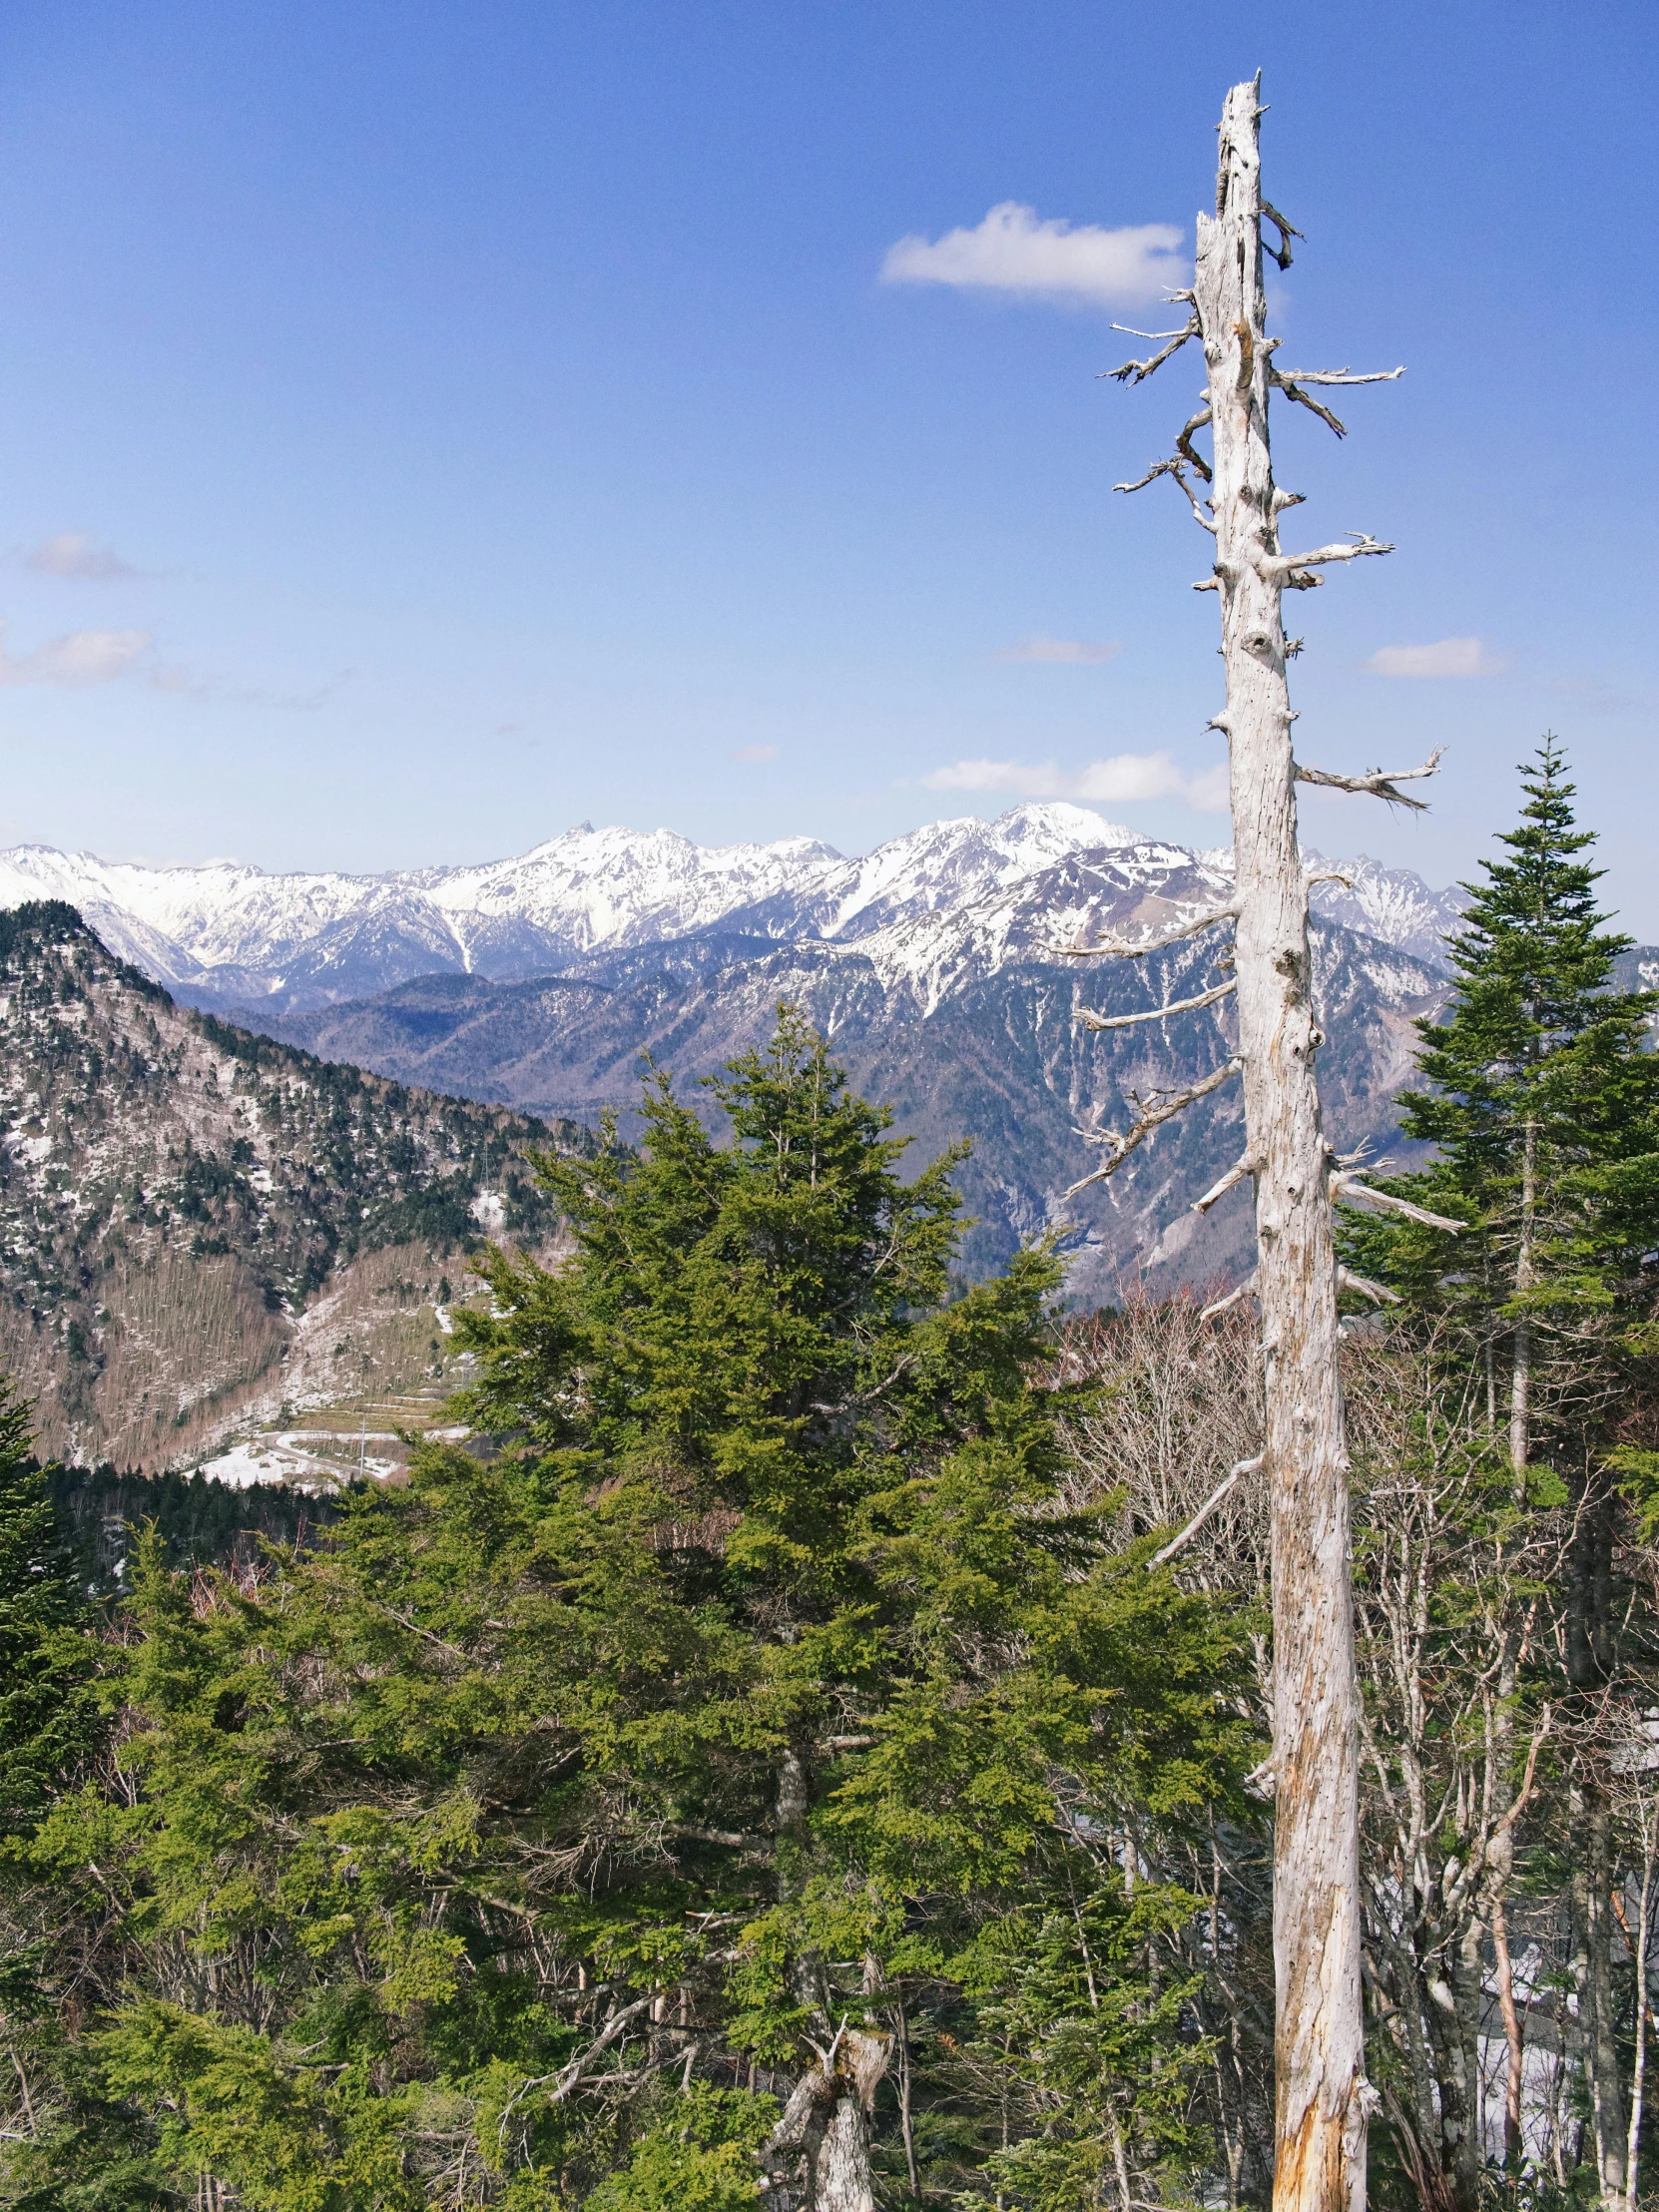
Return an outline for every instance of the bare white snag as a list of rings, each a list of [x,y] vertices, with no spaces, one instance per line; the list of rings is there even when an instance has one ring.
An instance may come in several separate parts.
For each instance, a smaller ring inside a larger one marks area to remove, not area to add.
[[[1213,723],[1229,740],[1237,897],[1142,945],[1111,939],[1063,949],[1133,956],[1231,919],[1247,1132],[1246,1157],[1197,1203],[1202,1210],[1247,1175],[1254,1176],[1259,1263],[1248,1283],[1207,1310],[1216,1315],[1251,1291],[1261,1307],[1266,1364],[1266,1469],[1271,1491],[1275,1742],[1265,1767],[1275,1803],[1274,1935],[1277,1990],[1275,2212],[1363,2212],[1368,2118],[1379,2100],[1366,2077],[1360,1951],[1359,1729],[1332,1202],[1340,1191],[1453,1230],[1458,1226],[1369,1188],[1338,1162],[1322,1131],[1308,920],[1309,878],[1299,854],[1295,787],[1300,779],[1413,805],[1394,786],[1434,769],[1345,777],[1296,764],[1288,690],[1282,592],[1323,584],[1322,568],[1392,550],[1368,533],[1289,556],[1279,548],[1279,515],[1300,500],[1274,485],[1269,440],[1268,399],[1275,388],[1343,433],[1344,426],[1307,387],[1388,380],[1402,372],[1277,371],[1265,325],[1262,219],[1279,232],[1266,251],[1285,268],[1294,230],[1260,195],[1260,80],[1233,87],[1223,108],[1215,217],[1200,215],[1190,320],[1154,355],[1111,372],[1138,383],[1193,338],[1203,344],[1207,402],[1139,483],[1172,476],[1215,541],[1213,572],[1194,588],[1220,595],[1227,702]],[[1112,1172],[1161,1120],[1218,1086],[1223,1070],[1144,1109],[1126,1134],[1087,1133],[1110,1154],[1091,1181]],[[1244,1470],[1237,1468],[1162,1556],[1171,1557]],[[1208,465],[1190,442],[1207,425],[1213,445]],[[1379,1298],[1379,1287],[1351,1277],[1345,1287]],[[1209,487],[1202,509],[1193,478]]]

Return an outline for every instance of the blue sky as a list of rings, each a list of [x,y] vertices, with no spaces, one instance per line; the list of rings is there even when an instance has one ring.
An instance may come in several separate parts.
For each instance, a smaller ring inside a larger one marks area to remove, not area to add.
[[[1646,237],[1659,39],[1650,5],[1163,5],[561,4],[13,0],[0,25],[0,834],[131,856],[380,869],[516,851],[582,819],[675,828],[705,842],[807,832],[853,851],[945,812],[995,813],[1020,792],[1089,795],[1114,817],[1191,841],[1218,843],[1215,601],[1192,593],[1207,546],[1169,485],[1120,498],[1196,401],[1191,355],[1132,393],[1098,376],[1132,348],[1109,323],[1160,324],[1157,302],[1130,298],[1146,246],[1085,234],[1170,226],[1180,261],[1211,188],[1215,123],[1227,84],[1263,67],[1267,191],[1307,235],[1275,302],[1287,362],[1408,368],[1401,382],[1351,395],[1343,444],[1310,417],[1276,418],[1280,478],[1308,494],[1309,543],[1365,528],[1398,545],[1299,602],[1301,750],[1326,767],[1404,766],[1449,743],[1431,818],[1400,820],[1371,802],[1310,802],[1308,840],[1457,875],[1514,810],[1513,764],[1546,726],[1562,733],[1626,922],[1659,936],[1652,435],[1639,395],[1656,317]],[[901,240],[916,275],[1059,272],[1070,293],[882,277]]]

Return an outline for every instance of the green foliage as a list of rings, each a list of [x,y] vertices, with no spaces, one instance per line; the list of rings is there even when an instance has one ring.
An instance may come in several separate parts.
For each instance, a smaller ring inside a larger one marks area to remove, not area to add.
[[[77,1583],[74,1556],[61,1541],[44,1474],[31,1455],[27,1408],[0,1377],[0,1834],[31,1825],[48,1806],[54,1789],[83,1753],[91,1717],[87,1690],[92,1658],[88,1610]]]
[[[1509,1338],[1522,1323],[1539,1358],[1572,1364],[1592,1344],[1608,1355],[1652,1300],[1645,1260],[1659,1242],[1659,1060],[1648,1047],[1659,994],[1616,990],[1614,964],[1631,940],[1607,929],[1594,892],[1600,873],[1584,858],[1595,837],[1576,828],[1559,748],[1548,738],[1540,746],[1519,826],[1499,838],[1509,857],[1488,862],[1451,951],[1457,986],[1444,1018],[1420,1023],[1419,1066],[1434,1088],[1401,1099],[1403,1128],[1438,1149],[1432,1166],[1385,1187],[1469,1225],[1458,1238],[1383,1216],[1350,1214],[1345,1245],[1358,1264],[1393,1283],[1419,1313],[1445,1315],[1484,1342]]]
[[[587,2199],[587,2212],[739,2212],[762,2201],[755,2155],[776,2120],[778,2106],[773,2098],[717,2089],[695,2080],[653,2117],[636,2142],[627,2167],[607,2180]]]
[[[154,1530],[136,1547],[133,1595],[104,1689],[124,1728],[110,1776],[57,1804],[30,1843],[24,1872],[58,1910],[42,1987],[78,1982],[75,2027],[55,2057],[61,2173],[101,2143],[158,2185],[206,2173],[269,2212],[448,2204],[738,2207],[758,2201],[755,2146],[781,2093],[843,2019],[907,2033],[935,2185],[989,2187],[992,2155],[1064,2139],[1088,2172],[1121,2142],[1140,2170],[1182,2141],[1189,2082],[1205,2051],[1166,1951],[1193,1902],[1167,1886],[1125,1884],[1144,1840],[1229,1807],[1254,1750],[1235,1716],[1244,1661],[1237,1624],[1118,1548],[1105,1514],[1065,1507],[1060,1421],[1076,1400],[1047,1374],[1055,1258],[1035,1247],[996,1282],[947,1296],[957,1225],[947,1157],[905,1183],[883,1114],[849,1095],[820,1040],[786,1009],[773,1042],[714,1086],[733,1136],[720,1147],[658,1077],[641,1154],[541,1164],[576,1246],[557,1273],[498,1255],[492,1315],[460,1320],[480,1364],[471,1408],[502,1440],[487,1463],[440,1441],[419,1449],[406,1487],[352,1494],[315,1552],[271,1559],[258,1582],[178,1569]],[[960,2053],[994,2047],[964,2092]],[[68,1932],[98,1925],[95,1964]],[[891,2139],[891,2084],[874,2123]]]
[[[318,1531],[338,1517],[334,1500],[273,1483],[244,1487],[197,1474],[169,1472],[153,1476],[121,1472],[108,1463],[95,1468],[54,1466],[45,1469],[45,1487],[65,1543],[77,1554],[85,1584],[108,1596],[119,1587],[132,1529],[154,1523],[173,1565],[195,1564],[252,1570],[271,1543],[288,1550],[314,1542]]]

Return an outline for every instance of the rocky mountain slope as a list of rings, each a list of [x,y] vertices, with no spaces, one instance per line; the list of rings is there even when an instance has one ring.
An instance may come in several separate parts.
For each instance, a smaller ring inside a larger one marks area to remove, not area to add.
[[[242,1017],[324,1056],[529,1111],[593,1118],[610,1106],[627,1116],[638,1100],[643,1050],[687,1084],[764,1037],[783,998],[804,1006],[866,1095],[891,1104],[920,1161],[965,1135],[975,1148],[958,1179],[975,1226],[965,1256],[974,1271],[998,1264],[1024,1235],[1063,1226],[1073,1250],[1074,1295],[1109,1300],[1137,1277],[1165,1287],[1227,1271],[1249,1244],[1248,1196],[1240,1192],[1201,1222],[1189,1205],[1239,1153],[1241,1104],[1236,1088],[1225,1089],[1159,1131],[1109,1184],[1063,1198],[1097,1160],[1080,1131],[1133,1118],[1133,1100],[1207,1072],[1229,1056],[1234,1033],[1229,1006],[1116,1031],[1090,1031],[1078,1011],[1137,1012],[1188,996],[1217,978],[1215,940],[1183,945],[1140,962],[1072,963],[1053,948],[1104,930],[1147,933],[1216,896],[1228,879],[1217,860],[1134,846],[1068,858],[968,906],[897,922],[854,939],[777,941],[727,930],[590,953],[560,974],[516,981],[438,973],[332,1008],[252,1007]],[[1317,935],[1317,973],[1329,1038],[1321,1063],[1329,1125],[1345,1149],[1364,1140],[1398,1153],[1391,1101],[1410,1076],[1413,1016],[1439,1003],[1444,979],[1421,959],[1323,921]]]
[[[590,956],[717,930],[774,940],[857,941],[982,904],[1078,853],[1102,853],[1149,888],[1192,869],[1222,879],[1230,858],[1143,837],[1075,805],[1018,806],[990,825],[968,818],[929,825],[854,860],[807,838],[703,848],[672,832],[578,828],[515,859],[365,877],[331,873],[276,875],[233,862],[160,869],[26,845],[0,853],[0,906],[53,897],[75,904],[110,947],[192,1004],[217,1008],[274,998],[280,1013],[363,996],[436,971],[504,980],[560,972]],[[1316,903],[1333,918],[1436,962],[1441,932],[1457,911],[1457,893],[1432,893],[1417,875],[1362,860],[1351,867],[1352,885],[1322,884]]]
[[[587,1134],[342,1068],[181,1007],[144,974],[112,954],[69,906],[40,902],[0,915],[0,1361],[35,1403],[45,1450],[154,1468],[186,1456],[261,1392],[282,1395],[284,1363],[308,1312],[370,1263],[376,1294],[397,1301],[495,1228],[540,1244],[556,1226],[525,1158],[531,1147],[586,1145]]]

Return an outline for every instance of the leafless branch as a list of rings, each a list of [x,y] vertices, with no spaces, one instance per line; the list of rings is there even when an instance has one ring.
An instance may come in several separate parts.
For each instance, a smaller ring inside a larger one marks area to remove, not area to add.
[[[1280,235],[1280,246],[1275,248],[1263,242],[1264,249],[1276,262],[1282,271],[1291,267],[1293,259],[1289,243],[1292,237],[1303,238],[1303,234],[1288,222],[1270,203],[1263,199],[1261,203],[1262,214],[1278,228]]]
[[[1397,1213],[1420,1224],[1452,1234],[1460,1234],[1466,1223],[1434,1214],[1392,1194],[1371,1187],[1349,1174],[1337,1172],[1331,1176],[1331,1196],[1361,1200]]]
[[[1322,882],[1337,882],[1352,890],[1354,886],[1353,878],[1342,870],[1337,868],[1311,870],[1306,873],[1306,885],[1310,888]]]
[[[1236,978],[1230,978],[1222,983],[1204,992],[1184,1000],[1145,1010],[1116,1016],[1105,1016],[1088,1009],[1081,1009],[1075,1017],[1092,1031],[1111,1031],[1207,1007],[1236,991]]]
[[[1362,1296],[1377,1305],[1400,1303],[1399,1294],[1356,1273],[1345,1266],[1338,1266],[1337,1277],[1339,1290],[1347,1290]]]
[[[1425,812],[1426,803],[1394,789],[1398,782],[1423,779],[1435,773],[1446,748],[1438,746],[1421,767],[1409,771],[1389,772],[1370,770],[1357,777],[1349,777],[1308,767],[1299,762],[1294,764],[1293,773],[1297,781],[1356,794],[1376,796],[1388,802]],[[1325,879],[1349,880],[1333,873],[1329,878],[1310,877],[1310,881]]]
[[[1238,918],[1237,900],[1205,910],[1140,943],[1118,938],[1108,938],[1091,945],[1049,946],[1044,948],[1056,957],[1077,958],[1105,955],[1120,957],[1140,957],[1182,941],[1224,921]]]
[[[1156,1553],[1150,1564],[1155,1567],[1165,1564],[1190,1542],[1210,1515],[1223,1501],[1243,1476],[1260,1468],[1263,1462],[1263,1454],[1236,1464],[1178,1535]]]
[[[1319,566],[1345,562],[1362,557],[1390,553],[1394,547],[1364,532],[1350,532],[1352,543],[1330,545],[1292,556],[1283,556],[1262,561],[1257,565],[1265,581],[1278,582],[1291,588],[1309,588],[1295,580],[1304,573]]]
[[[1201,334],[1196,311],[1180,331],[1169,333],[1145,333],[1132,331],[1128,333],[1153,338],[1169,338],[1159,351],[1144,361],[1131,359],[1112,370],[1101,372],[1101,376],[1135,384],[1149,377],[1192,338]]]
[[[1538,1725],[1530,1739],[1521,1787],[1509,1809],[1495,1824],[1495,1833],[1500,1834],[1512,1829],[1533,1793],[1537,1764],[1542,1745],[1550,1733],[1552,1724],[1551,1708],[1546,1704],[1541,1711]]]
[[[1405,373],[1404,367],[1400,366],[1391,371],[1355,373],[1348,370],[1328,371],[1274,370],[1277,376],[1305,384],[1330,385],[1360,385],[1397,379]]]
[[[653,1996],[648,1994],[610,2015],[591,2044],[567,2063],[556,2075],[535,2077],[525,2083],[520,2093],[550,2080],[553,2084],[549,2092],[549,2102],[562,2102],[579,2083],[595,2059],[617,2039],[629,2022],[652,2005]]]
[[[1141,1111],[1126,1133],[1094,1130],[1079,1131],[1085,1141],[1106,1147],[1110,1156],[1101,1167],[1071,1187],[1064,1195],[1067,1200],[1093,1183],[1109,1177],[1154,1130],[1203,1097],[1217,1089],[1239,1071],[1242,1061],[1231,1059],[1199,1081],[1179,1091],[1157,1094],[1152,1104],[1136,1101]]]
[[[1225,1195],[1255,1172],[1253,1160],[1247,1154],[1234,1164],[1191,1208],[1194,1212],[1205,1213]]]
[[[1344,437],[1347,433],[1347,426],[1338,416],[1299,384],[1269,365],[1270,382],[1284,393],[1288,399],[1304,406],[1324,420],[1337,436]]]
[[[1186,478],[1182,461],[1174,458],[1157,461],[1151,465],[1143,477],[1135,482],[1116,484],[1113,489],[1126,493],[1137,491],[1161,476],[1167,476],[1176,482],[1187,498],[1195,519],[1213,536],[1216,531],[1216,524],[1202,509],[1196,496]]]
[[[1201,1311],[1199,1318],[1203,1321],[1219,1317],[1257,1289],[1257,1271],[1252,1270],[1248,1276],[1230,1292]]]
[[[1191,444],[1192,435],[1199,429],[1210,425],[1212,421],[1211,407],[1207,404],[1184,425],[1175,442],[1177,450],[1206,482],[1212,481],[1212,471],[1210,466]]]

